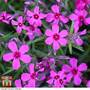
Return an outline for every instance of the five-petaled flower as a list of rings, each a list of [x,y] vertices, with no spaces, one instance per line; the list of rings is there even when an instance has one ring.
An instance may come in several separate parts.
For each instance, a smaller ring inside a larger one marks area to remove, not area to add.
[[[28,85],[27,83],[26,87],[35,87],[36,83],[36,80],[37,72],[35,72],[34,68],[34,64],[30,64],[29,67],[29,73],[24,73],[21,75],[21,79],[23,82],[27,82],[28,80]]]
[[[12,66],[14,70],[18,70],[20,67],[20,60],[25,63],[27,64],[28,63],[31,61],[31,56],[27,55],[29,54],[24,54],[29,51],[29,49],[28,45],[24,44],[20,47],[20,48],[19,50],[15,42],[14,41],[10,41],[8,44],[8,47],[12,52],[4,54],[3,56],[3,60],[7,62],[11,61],[12,59],[13,61]]]
[[[66,30],[61,30],[63,31],[59,32],[59,26],[57,25],[52,25],[52,29],[53,30],[47,29],[45,33],[47,37],[48,35],[48,37],[45,41],[45,43],[48,45],[52,45],[53,43],[53,48],[55,51],[59,49],[61,45],[62,46],[66,46],[67,42],[68,42],[66,38],[67,34],[68,36],[68,31]]]
[[[16,30],[18,34],[19,32],[19,35],[24,28],[25,30],[24,20],[22,16],[19,16],[17,20],[18,21],[13,20],[11,21],[12,25],[17,26]]]
[[[85,63],[81,63],[78,67],[77,64],[77,59],[75,58],[71,58],[69,62],[70,64],[70,66],[66,64],[64,65],[63,65],[62,69],[65,70],[66,73],[68,73],[67,76],[68,77],[72,79],[73,77],[74,81],[75,86],[76,85],[80,85],[82,81],[81,76],[82,76],[82,72],[86,71],[87,69],[87,65]]]
[[[41,26],[42,24],[42,18],[43,20],[46,16],[46,15],[40,12],[39,6],[37,6],[34,8],[34,12],[33,12],[29,10],[27,10],[27,20],[30,24],[31,25],[36,24],[34,25]]]
[[[54,72],[56,71],[51,70],[50,73],[50,77],[48,81],[46,82],[49,84],[54,86],[52,87],[64,87],[65,84],[66,86],[69,81],[67,76],[66,78],[66,74],[65,76],[64,71]]]
[[[52,11],[53,12],[48,13],[46,19],[47,22],[53,22],[53,24],[58,24],[59,22],[60,21],[64,23],[67,23],[68,22],[68,18],[61,14],[59,10],[59,6],[58,5],[54,5],[51,7]]]
[[[77,10],[77,9],[73,12],[75,13],[72,13],[69,17],[73,22],[74,20],[74,27],[75,31],[78,31],[79,30],[79,26],[80,28],[83,24],[87,25],[90,24],[90,17],[87,17],[87,13],[88,14],[86,10]]]

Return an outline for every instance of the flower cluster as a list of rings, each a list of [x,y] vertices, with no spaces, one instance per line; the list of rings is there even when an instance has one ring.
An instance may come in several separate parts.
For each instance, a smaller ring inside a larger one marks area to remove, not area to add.
[[[87,63],[82,63],[78,57],[78,59],[73,56],[73,48],[76,47],[80,50],[83,46],[85,44],[84,37],[85,36],[87,35],[88,31],[86,27],[90,24],[90,14],[88,10],[89,8],[90,0],[76,0],[75,3],[75,7],[73,11],[69,12],[66,7],[62,6],[64,4],[62,0],[52,0],[56,2],[55,3],[50,5],[50,7],[45,7],[48,5],[46,5],[44,0],[39,0],[36,2],[32,0],[31,1],[27,0],[25,3],[24,11],[18,12],[16,12],[13,14],[9,12],[3,11],[0,14],[0,23],[4,23],[13,27],[13,31],[16,35],[16,38],[12,39],[6,44],[6,48],[10,49],[5,52],[2,56],[3,61],[6,61],[3,63],[10,62],[11,62],[12,66],[12,69],[16,71],[15,73],[21,70],[20,74],[19,75],[15,80],[14,85],[17,87],[41,87],[44,82],[45,86],[52,87],[62,87],[79,86],[83,83],[84,84],[88,87],[90,87],[90,80],[85,79],[84,73],[87,71],[88,67]],[[4,0],[6,5],[7,3],[8,5],[9,0]],[[35,48],[40,48],[43,47],[43,49],[39,51]],[[33,3],[34,7],[28,7],[32,5]],[[44,48],[45,45],[45,52],[43,52]],[[39,41],[40,42],[40,46],[38,46]],[[66,52],[70,53],[68,54],[68,56]],[[43,46],[42,42],[43,43],[45,44]],[[37,52],[37,56],[35,56],[36,54]],[[37,58],[40,57],[41,55],[41,58]],[[84,28],[82,27],[85,26]],[[21,41],[20,39],[21,36]]]

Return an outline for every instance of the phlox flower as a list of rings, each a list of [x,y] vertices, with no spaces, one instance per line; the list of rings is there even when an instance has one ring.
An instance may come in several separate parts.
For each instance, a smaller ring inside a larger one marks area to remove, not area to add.
[[[66,46],[67,42],[66,36],[68,35],[68,31],[66,30],[61,30],[63,31],[59,32],[59,26],[57,25],[52,25],[52,30],[48,29],[46,30],[45,35],[48,36],[46,40],[45,41],[46,44],[49,45],[53,45],[53,48],[55,51],[59,49],[61,45],[62,46]]]
[[[78,67],[77,64],[77,59],[73,58],[71,58],[69,62],[70,66],[66,64],[64,65],[63,65],[62,69],[65,70],[66,73],[68,73],[67,76],[68,77],[72,79],[73,77],[74,81],[73,81],[75,85],[80,85],[82,81],[81,76],[82,76],[82,72],[86,71],[87,69],[87,65],[85,63],[81,63]]]
[[[84,24],[86,25],[90,24],[90,17],[87,17],[88,13],[86,10],[77,10],[77,9],[73,12],[75,13],[72,13],[69,17],[73,22],[74,20],[74,28],[76,32],[79,28],[80,27]]]
[[[13,20],[11,22],[13,26],[17,26],[16,30],[18,34],[19,32],[19,35],[24,28],[25,30],[24,20],[22,16],[19,16],[17,19],[17,21]]]
[[[86,29],[85,29],[81,31],[74,31],[74,33],[70,36],[70,40],[75,44],[80,46],[81,45],[83,44],[83,39],[82,41],[81,36],[85,35],[86,33]]]
[[[42,19],[43,19],[47,16],[41,12],[39,6],[36,6],[34,9],[34,11],[27,10],[27,20],[30,24],[31,25],[36,24],[34,25],[41,26],[42,24]]]
[[[34,68],[34,64],[30,64],[29,67],[29,73],[23,73],[21,76],[21,80],[24,82],[28,82],[28,84],[24,86],[27,87],[35,87],[36,83],[36,77],[37,79],[36,75],[37,77],[37,72],[35,72]]]
[[[41,36],[42,34],[41,30],[36,26],[34,25],[30,25],[26,27],[26,31],[28,31],[26,33],[30,40],[32,40],[37,36]]]
[[[10,19],[12,16],[12,15],[4,11],[1,13],[0,14],[0,22],[5,22],[3,23],[9,24],[10,23]]]
[[[58,5],[55,5],[51,6],[51,8],[52,12],[49,12],[46,17],[46,21],[49,22],[53,22],[53,24],[58,24],[59,22],[60,21],[64,23],[67,23],[68,22],[68,18],[61,14],[59,8],[59,6]]]
[[[63,71],[56,72],[52,70],[50,72],[50,77],[48,81],[47,82],[48,84],[53,86],[54,87],[65,87],[63,86],[67,85],[68,81],[69,82],[67,77],[66,76]]]
[[[18,70],[20,67],[20,60],[25,63],[27,64],[28,63],[31,61],[31,56],[30,56],[27,54],[25,53],[29,51],[29,49],[28,45],[23,44],[20,48],[19,50],[15,42],[14,41],[10,41],[8,44],[8,48],[12,51],[9,53],[7,53],[3,55],[3,60],[7,62],[11,61],[12,60],[13,60],[12,65],[12,66],[14,70]]]

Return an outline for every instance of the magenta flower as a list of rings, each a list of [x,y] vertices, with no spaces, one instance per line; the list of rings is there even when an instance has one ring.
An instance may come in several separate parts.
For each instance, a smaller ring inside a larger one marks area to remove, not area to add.
[[[45,33],[47,37],[48,35],[48,37],[45,41],[45,43],[48,45],[52,45],[53,43],[53,48],[55,51],[59,49],[61,45],[62,46],[66,46],[67,42],[66,35],[67,37],[68,33],[67,30],[61,30],[63,31],[59,32],[59,26],[58,25],[54,25],[53,24],[52,29],[53,30],[47,29]]]
[[[68,22],[68,18],[67,18],[63,15],[61,14],[59,10],[59,6],[57,5],[53,5],[51,8],[52,12],[48,13],[46,19],[47,22],[53,22],[53,24],[58,24],[59,22],[60,21],[64,23],[67,23]]]
[[[46,17],[46,15],[40,12],[39,6],[37,6],[34,8],[34,12],[27,10],[27,17],[28,15],[27,20],[30,24],[31,25],[36,24],[34,25],[41,26],[42,25],[42,21],[40,21]]]
[[[65,84],[66,86],[68,82],[69,82],[66,76],[63,71],[59,71],[57,74],[56,72],[52,70],[51,72],[50,70],[50,77],[48,81],[46,82],[49,84],[54,86],[52,87],[64,87]]]
[[[5,22],[3,23],[9,24],[10,22],[10,18],[13,16],[11,15],[10,14],[5,12],[4,10],[0,15],[0,22]]]
[[[82,74],[82,72],[86,71],[87,69],[87,65],[85,63],[81,63],[78,67],[77,64],[77,59],[73,58],[71,58],[69,62],[70,64],[70,66],[66,64],[64,65],[63,65],[62,69],[65,70],[66,73],[68,73],[67,76],[68,77],[72,79],[73,77],[74,81],[75,86],[76,85],[80,85],[82,80],[81,78]]]
[[[75,32],[74,30],[74,34],[72,34],[71,40],[74,44],[79,45],[79,46],[83,44],[83,39],[82,41],[81,36],[85,35],[86,33],[86,29],[84,30],[79,32],[77,31]]]
[[[75,10],[73,14],[71,14],[69,18],[73,21],[74,21],[74,28],[76,32],[79,28],[80,27],[84,24],[86,25],[90,24],[90,17],[87,18],[87,14],[88,14],[86,10]]]
[[[14,70],[18,70],[20,67],[20,60],[25,63],[27,64],[28,63],[31,61],[31,56],[30,56],[26,54],[25,53],[29,51],[29,47],[26,45],[25,44],[20,47],[20,49],[18,49],[16,43],[14,41],[10,41],[8,44],[8,48],[12,51],[9,53],[7,53],[3,55],[3,60],[7,62],[11,61],[12,59],[13,61],[12,66]]]
[[[30,64],[29,67],[29,73],[23,73],[21,76],[21,80],[24,82],[28,82],[27,86],[26,84],[25,87],[35,87],[35,82],[36,84],[35,80],[36,82],[36,76],[37,74],[34,70],[34,64]]]
[[[16,30],[18,34],[19,33],[20,34],[23,29],[25,29],[24,21],[22,16],[19,16],[17,20],[18,21],[12,20],[11,24],[12,22],[12,25],[17,26]]]
[[[26,33],[30,40],[32,40],[37,36],[41,36],[42,34],[41,30],[36,26],[34,25],[29,25],[31,26],[27,26],[26,29],[27,33]]]

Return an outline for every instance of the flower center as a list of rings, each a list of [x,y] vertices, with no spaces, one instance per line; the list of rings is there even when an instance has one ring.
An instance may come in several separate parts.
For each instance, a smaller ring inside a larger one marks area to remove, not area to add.
[[[57,14],[56,12],[55,17],[57,20],[60,16],[60,14],[58,13]]]
[[[34,14],[34,18],[37,19],[39,18],[39,15],[38,14]]]
[[[20,58],[20,52],[16,51],[14,54],[15,59],[16,58]]]
[[[35,79],[36,77],[36,73],[32,73],[31,76],[32,79]]]
[[[56,33],[53,35],[53,39],[55,40],[59,40],[60,36]]]
[[[75,69],[73,69],[72,72],[73,75],[76,75],[77,74],[77,70]]]
[[[63,80],[61,78],[59,81],[61,85],[63,84]]]
[[[18,23],[18,24],[21,28],[23,24],[22,23]]]
[[[57,75],[53,78],[58,79],[59,79],[59,77],[61,76]]]
[[[84,17],[83,16],[79,16],[79,19],[82,23],[84,19]]]

